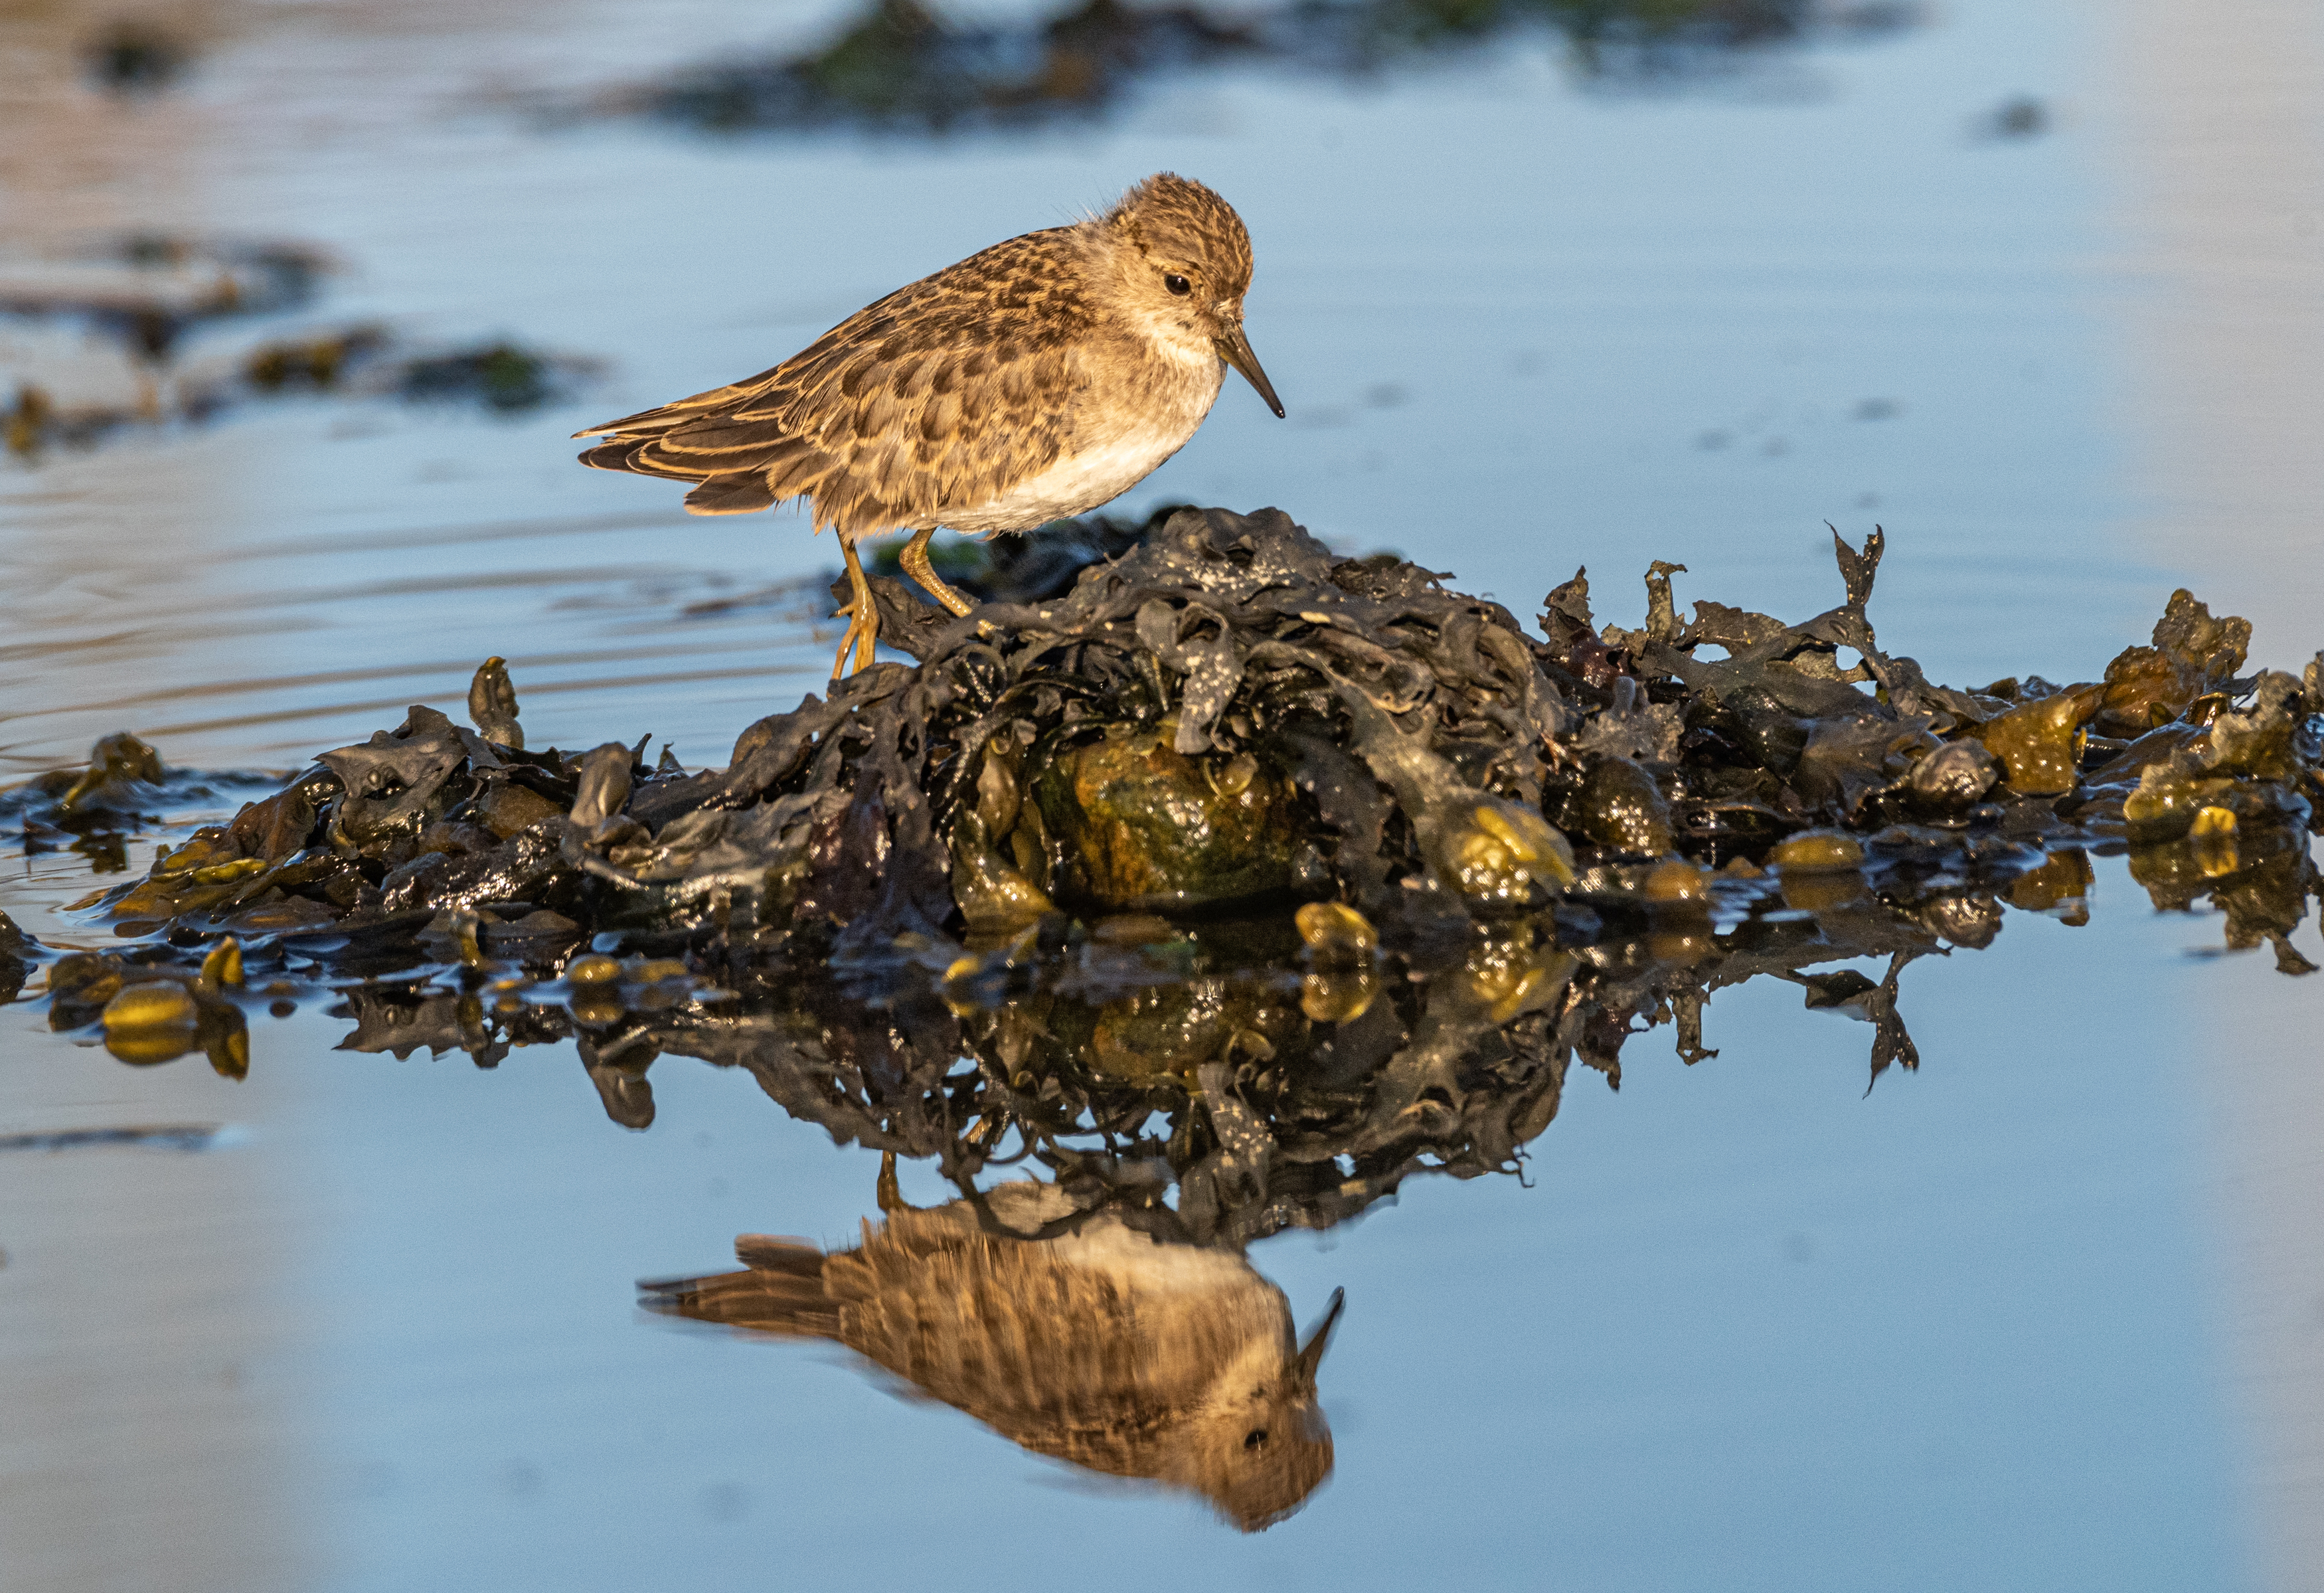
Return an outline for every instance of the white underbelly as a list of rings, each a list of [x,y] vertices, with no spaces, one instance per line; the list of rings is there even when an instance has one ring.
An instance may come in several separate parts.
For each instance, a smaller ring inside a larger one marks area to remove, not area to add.
[[[1039,474],[1019,482],[992,502],[943,514],[941,524],[961,531],[977,533],[1029,529],[1050,521],[1087,512],[1116,498],[1149,474],[1187,442],[1203,417],[1197,413],[1183,429],[1174,427],[1144,427],[1112,442],[1062,457]]]

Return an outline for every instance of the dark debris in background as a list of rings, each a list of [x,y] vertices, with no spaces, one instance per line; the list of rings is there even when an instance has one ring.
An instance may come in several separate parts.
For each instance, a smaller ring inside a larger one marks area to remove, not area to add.
[[[1838,5],[1796,0],[1319,0],[1217,12],[1185,5],[1138,6],[1093,0],[1045,19],[1015,23],[960,24],[915,0],[876,0],[822,45],[803,54],[720,60],[600,97],[593,114],[641,115],[713,133],[844,127],[894,132],[944,133],[1092,116],[1111,107],[1154,78],[1212,67],[1252,66],[1367,78],[1396,64],[1534,34],[1558,38],[1586,78],[1635,82],[1680,78],[1718,69],[1741,52],[1821,38],[1877,36],[1915,25],[1920,7],[1896,0]]]
[[[725,768],[688,771],[623,741],[577,752],[527,747],[514,685],[498,658],[477,671],[465,725],[429,707],[313,767],[76,906],[124,944],[61,956],[0,926],[0,988],[12,997],[42,969],[51,1022],[141,1064],[200,1052],[229,1075],[248,1068],[245,1008],[329,999],[358,1051],[463,1051],[493,1066],[517,1046],[571,1038],[613,1119],[650,1122],[650,1066],[664,1054],[747,1069],[784,1109],[861,1144],[933,1160],[955,1179],[1030,1157],[1076,1178],[1173,1179],[1195,1236],[1233,1241],[1353,1216],[1416,1171],[1511,1171],[1553,1115],[1575,1060],[1618,1084],[1627,1038],[1667,1024],[1685,1061],[1706,1059],[1705,1008],[1720,988],[1769,977],[1871,1027],[1871,1073],[1918,1065],[1899,993],[1914,959],[1990,945],[2015,911],[2085,923],[2093,856],[2122,854],[2159,909],[2218,908],[2229,949],[2269,947],[2286,973],[2314,971],[2290,939],[2320,886],[2310,849],[2324,746],[2324,657],[2298,676],[2246,668],[2249,627],[2174,593],[2148,645],[2127,648],[2093,681],[1944,687],[1879,644],[1867,613],[1884,542],[1835,543],[1842,602],[1797,624],[1705,601],[1682,617],[1670,564],[1653,566],[1638,628],[1599,624],[1582,574],[1548,594],[1539,630],[1397,557],[1339,558],[1279,513],[1176,510],[1142,527],[1080,521],[1001,547],[982,572],[984,605],[955,621],[894,576],[874,577],[889,632],[918,663],[883,662],[745,730]],[[0,822],[119,872],[129,837],[195,783],[126,734],[101,743],[91,764],[0,793]]]
[[[192,63],[196,51],[189,38],[151,18],[119,18],[92,33],[82,44],[81,58],[91,83],[104,92],[124,99],[157,94],[178,85]]]
[[[226,242],[139,233],[82,262],[13,263],[0,268],[0,316],[78,325],[124,355],[136,375],[134,398],[125,402],[76,404],[60,401],[38,383],[20,381],[0,399],[0,447],[21,462],[36,462],[51,449],[87,447],[142,428],[204,423],[254,402],[287,397],[393,398],[510,416],[571,398],[598,371],[595,362],[501,338],[447,348],[415,346],[387,325],[365,322],[290,330],[246,342],[227,359],[196,359],[196,345],[208,336],[306,311],[339,265],[322,251],[297,244]]]

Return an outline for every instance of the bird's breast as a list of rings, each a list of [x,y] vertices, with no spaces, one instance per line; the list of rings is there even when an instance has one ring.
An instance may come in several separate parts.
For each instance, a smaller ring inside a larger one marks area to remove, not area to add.
[[[1224,368],[1214,356],[1198,364],[1176,358],[1141,360],[1134,369],[1108,371],[1076,395],[1063,451],[1056,460],[984,502],[944,511],[941,523],[961,531],[975,533],[1023,530],[1094,510],[1137,484],[1185,446],[1204,420],[1220,391]]]

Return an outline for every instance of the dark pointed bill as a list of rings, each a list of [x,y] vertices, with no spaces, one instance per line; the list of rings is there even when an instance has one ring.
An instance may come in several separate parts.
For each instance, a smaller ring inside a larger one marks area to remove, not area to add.
[[[1223,359],[1250,382],[1277,418],[1285,418],[1286,412],[1240,327],[1238,323],[1216,339],[1216,345]]]
[[[1309,1386],[1314,1385],[1321,1360],[1328,1346],[1331,1336],[1343,1309],[1344,1289],[1335,1289],[1323,1320],[1312,1331],[1298,1354],[1296,1364],[1296,1381]]]

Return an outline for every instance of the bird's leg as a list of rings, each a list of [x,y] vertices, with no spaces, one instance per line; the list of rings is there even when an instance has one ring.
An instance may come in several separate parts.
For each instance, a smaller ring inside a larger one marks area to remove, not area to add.
[[[883,1152],[881,1165],[875,1189],[876,1201],[880,1210],[888,1213],[913,1210],[901,1196],[897,1176],[898,1160],[894,1151]]]
[[[899,562],[907,573],[954,615],[965,617],[975,606],[938,577],[931,567],[927,549],[936,528],[930,527],[916,531],[901,553]]]
[[[832,679],[835,683],[853,669],[862,669],[872,661],[879,625],[877,605],[853,539],[840,538],[852,590],[851,602],[839,612],[849,616],[849,628],[841,643],[835,658]],[[856,655],[852,666],[849,661],[851,647]]]

